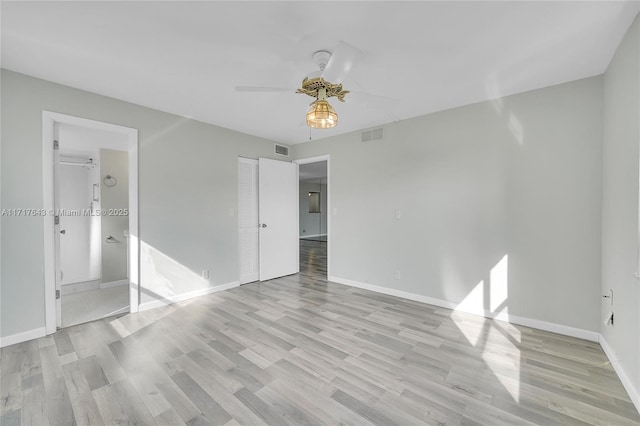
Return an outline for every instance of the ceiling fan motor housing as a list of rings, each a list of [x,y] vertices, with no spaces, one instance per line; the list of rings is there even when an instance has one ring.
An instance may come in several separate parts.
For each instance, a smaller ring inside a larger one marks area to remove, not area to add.
[[[350,92],[343,89],[342,84],[333,84],[324,80],[323,78],[319,77],[310,79],[306,78],[303,80],[301,88],[297,89],[296,93],[302,93],[317,99],[320,94],[320,90],[323,89],[326,91],[326,97],[337,97],[342,102],[344,102],[344,96]]]
[[[331,56],[331,52],[324,50],[318,50],[320,51],[316,51],[313,55],[313,59],[320,69],[320,70],[324,70]]]

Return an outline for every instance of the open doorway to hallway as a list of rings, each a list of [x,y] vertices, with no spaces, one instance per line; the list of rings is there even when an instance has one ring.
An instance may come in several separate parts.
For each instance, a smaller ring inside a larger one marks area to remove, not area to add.
[[[318,276],[327,277],[328,244],[329,240],[328,213],[328,160],[312,162],[299,164],[299,230],[300,252],[300,274],[318,277]]]

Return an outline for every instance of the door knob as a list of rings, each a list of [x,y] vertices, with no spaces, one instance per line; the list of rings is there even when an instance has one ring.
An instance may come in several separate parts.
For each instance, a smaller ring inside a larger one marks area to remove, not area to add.
[[[264,228],[268,227],[266,226],[268,225],[263,223],[261,226]]]
[[[60,230],[61,235],[62,234],[66,234],[66,230],[62,229],[64,230]]]

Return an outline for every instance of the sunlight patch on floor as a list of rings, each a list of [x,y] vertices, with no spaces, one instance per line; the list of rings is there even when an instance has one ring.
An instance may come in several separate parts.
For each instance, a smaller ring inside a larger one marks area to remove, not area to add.
[[[518,347],[521,337],[519,330],[507,323],[478,318],[472,318],[464,313],[491,317],[501,315],[508,315],[508,255],[505,254],[490,270],[488,282],[480,281],[455,308],[451,318],[470,344],[477,348],[482,350],[482,358],[497,379],[515,402],[519,402],[520,396],[520,351]]]
[[[480,281],[467,295],[459,305],[453,310],[468,313],[473,313],[479,315],[483,314],[484,285],[484,281]],[[465,336],[468,341],[474,346],[477,346],[483,328],[475,326],[467,320],[466,322],[464,314],[459,316],[454,313],[452,318],[460,330]]]

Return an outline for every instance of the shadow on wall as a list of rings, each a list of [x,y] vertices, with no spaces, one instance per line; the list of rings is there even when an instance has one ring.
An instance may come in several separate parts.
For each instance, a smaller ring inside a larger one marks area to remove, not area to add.
[[[163,128],[157,132],[153,134],[148,136],[142,135],[140,141],[140,145],[143,146],[150,143],[154,143],[162,139],[162,137],[171,133],[193,120],[189,118],[179,118],[181,119],[176,119],[173,123]]]
[[[495,109],[498,117],[502,117],[506,122],[506,127],[516,141],[520,145],[524,145],[525,142],[524,137],[525,133],[522,122],[518,118],[513,111],[506,110],[504,98],[500,97],[500,92],[495,81],[495,76],[491,76],[494,77],[487,80],[487,92],[490,97],[494,98],[491,102],[492,107]]]

